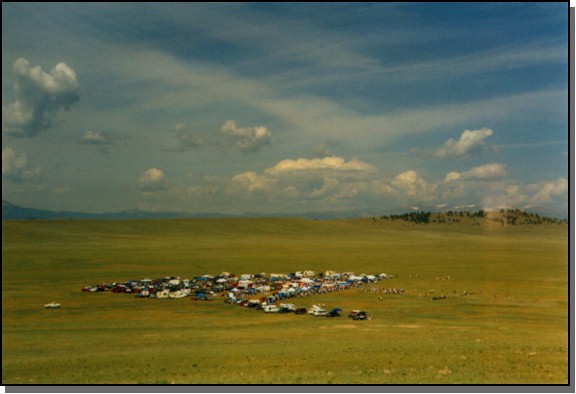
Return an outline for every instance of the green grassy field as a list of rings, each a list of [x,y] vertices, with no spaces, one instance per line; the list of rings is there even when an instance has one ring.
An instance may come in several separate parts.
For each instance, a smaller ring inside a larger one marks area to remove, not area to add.
[[[202,384],[206,383],[317,384],[568,384],[568,232],[566,224],[506,227],[388,224],[367,220],[310,221],[299,219],[201,219],[197,220],[132,221],[3,221],[2,234],[2,384],[51,384],[148,383]],[[327,270],[393,274],[398,277],[374,285],[406,289],[403,295],[383,295],[353,290],[295,300],[300,307],[324,302],[328,308],[365,309],[374,319],[356,322],[348,318],[315,318],[308,315],[268,314],[215,301],[199,302],[183,299],[138,299],[128,294],[82,293],[79,289],[92,284],[176,275],[185,278],[228,271],[237,274],[267,272],[287,273],[309,269],[320,273]],[[43,304],[53,301],[63,304],[61,309],[45,310]],[[431,293],[448,295],[445,300],[431,301]]]

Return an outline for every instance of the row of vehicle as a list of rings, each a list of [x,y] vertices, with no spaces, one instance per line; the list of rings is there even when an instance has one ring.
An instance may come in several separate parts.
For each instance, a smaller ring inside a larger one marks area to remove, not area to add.
[[[307,312],[306,308],[300,307],[296,307],[295,304],[281,304],[277,306],[273,304],[266,305],[262,305],[256,309],[261,309],[264,313],[287,313],[304,314]]]
[[[153,294],[162,290],[168,290],[172,292],[183,289],[211,291],[215,293],[235,290],[242,290],[252,295],[260,293],[278,292],[288,297],[293,293],[307,292],[314,293],[349,288],[364,283],[375,283],[383,279],[389,279],[393,276],[384,273],[369,275],[364,274],[356,275],[352,272],[338,273],[334,271],[327,271],[323,274],[308,270],[287,274],[243,274],[238,277],[228,272],[223,272],[219,275],[205,275],[182,280],[177,276],[170,276],[154,279],[146,278],[124,282],[104,283],[82,287],[81,292],[94,292],[131,293],[139,294],[143,292]]]
[[[266,313],[288,313],[292,312],[296,314],[306,314],[306,308],[298,308],[293,304],[281,304],[278,306],[272,304],[270,305],[264,305],[259,308]],[[322,305],[314,305],[308,310],[308,314],[317,317],[339,317],[342,309],[338,308],[334,308],[329,311]],[[359,310],[353,310],[347,315],[354,320],[366,320],[368,317],[365,311]]]

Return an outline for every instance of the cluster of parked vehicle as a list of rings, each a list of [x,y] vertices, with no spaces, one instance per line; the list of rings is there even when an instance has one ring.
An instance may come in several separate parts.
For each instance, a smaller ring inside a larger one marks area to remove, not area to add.
[[[208,298],[209,296],[222,295],[240,302],[248,296],[259,294],[274,294],[281,299],[299,295],[303,296],[326,293],[353,288],[369,283],[375,283],[383,279],[388,279],[392,276],[383,273],[370,275],[362,274],[356,275],[352,272],[339,273],[332,271],[317,274],[313,271],[298,271],[290,274],[244,274],[239,276],[226,272],[216,275],[205,275],[183,280],[176,276],[153,279],[148,278],[124,282],[102,283],[81,288],[82,292],[105,292],[134,294],[140,297],[163,298],[182,298],[188,296],[195,297],[199,294],[204,294]]]
[[[302,297],[359,287],[367,283],[375,283],[380,280],[392,277],[386,274],[368,275],[364,274],[356,275],[350,272],[340,273],[329,271],[317,274],[312,271],[300,271],[295,273],[285,274],[245,274],[238,276],[225,272],[218,275],[205,275],[189,279],[182,280],[175,276],[153,279],[148,278],[123,282],[103,283],[82,288],[82,292],[105,292],[134,294],[137,298],[169,298],[173,299],[190,297],[192,301],[211,301],[220,296],[227,303],[260,310],[266,313],[283,313],[308,314],[314,316],[336,317],[340,316],[341,308],[333,308],[328,310],[322,305],[314,305],[309,309],[298,307],[293,303],[285,303],[289,298]],[[355,320],[363,320],[367,318],[365,312],[359,311],[352,311],[348,316]]]

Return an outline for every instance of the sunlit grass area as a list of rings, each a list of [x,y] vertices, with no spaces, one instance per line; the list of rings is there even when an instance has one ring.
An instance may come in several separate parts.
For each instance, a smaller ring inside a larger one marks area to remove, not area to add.
[[[485,226],[412,225],[404,223],[383,223],[367,220],[312,221],[300,219],[203,219],[148,221],[3,221],[2,284],[3,384],[62,383],[126,383],[229,384],[233,383],[484,384],[568,383],[568,246],[567,225],[510,226],[496,229]],[[82,293],[80,288],[91,284],[175,275],[184,278],[227,271],[235,274],[269,272],[287,273],[307,269],[322,272],[328,270],[392,274],[394,278],[347,291],[294,299],[295,304],[309,308],[314,302],[344,309],[343,317],[330,318],[290,314],[269,314],[224,303],[220,298],[206,303],[182,299],[139,299],[127,294]],[[373,319],[355,322],[345,316],[352,309],[365,309]],[[404,294],[372,293],[371,288],[405,288]],[[61,309],[45,310],[43,304],[53,301],[63,304]],[[432,296],[441,294],[447,297],[433,302]]]

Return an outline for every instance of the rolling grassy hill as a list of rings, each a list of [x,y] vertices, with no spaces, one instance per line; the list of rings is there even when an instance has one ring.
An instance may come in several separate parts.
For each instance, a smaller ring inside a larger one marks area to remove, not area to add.
[[[443,384],[466,383],[483,384],[568,383],[568,231],[565,222],[524,225],[501,224],[486,217],[448,223],[432,222],[427,224],[377,218],[317,221],[301,219],[206,219],[123,221],[4,221],[2,234],[3,354],[3,384],[58,383],[268,383]],[[382,295],[358,289],[295,300],[305,308],[319,302],[345,310],[366,309],[374,319],[357,323],[345,317],[331,319],[292,315],[271,315],[214,301],[135,299],[132,295],[79,292],[82,287],[96,283],[175,275],[184,278],[227,271],[236,273],[289,272],[307,269],[322,272],[328,270],[394,274],[396,278],[379,282],[375,287],[404,287],[404,295]],[[64,305],[60,310],[45,310],[42,305],[53,300]],[[432,294],[446,294],[446,299],[431,301]]]

